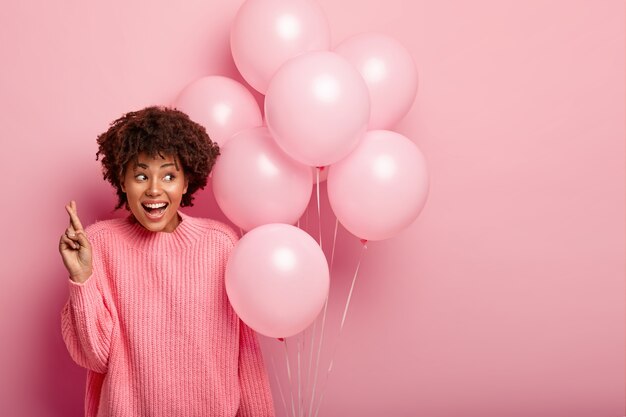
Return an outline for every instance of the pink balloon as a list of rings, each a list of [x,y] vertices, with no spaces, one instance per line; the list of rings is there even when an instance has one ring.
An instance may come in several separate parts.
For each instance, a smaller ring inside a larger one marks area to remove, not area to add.
[[[283,65],[272,79],[267,91],[265,102],[265,112],[266,122],[275,139],[281,148],[294,159],[311,166],[325,166],[336,162],[348,155],[356,146],[365,133],[370,114],[369,95],[365,82],[353,65],[339,55],[332,52],[310,52],[292,59]]]
[[[226,289],[231,305],[242,320],[255,331],[270,337],[289,337],[301,332],[313,322],[325,303],[329,287],[329,272],[326,259],[320,247],[311,236],[296,227],[284,224],[268,224],[254,229],[243,236],[232,251],[226,267],[225,279]]]
[[[395,39],[389,36],[375,33],[364,33],[349,38],[337,46],[334,51],[344,57],[356,67],[363,77],[368,87],[371,101],[371,114],[368,126],[369,130],[390,128],[406,115],[415,99],[418,85],[418,72],[414,61],[409,51]]]
[[[212,141],[216,142],[221,146],[234,134],[242,130],[262,125],[262,118],[259,106],[251,93],[239,82],[223,76],[207,76],[187,85],[179,95],[175,102],[175,107],[187,114],[191,119],[204,126]]]
[[[427,197],[429,185],[427,168],[425,158],[416,145],[407,138],[395,132],[382,130],[374,130],[367,133],[355,151],[338,163],[330,167],[327,183],[329,200],[334,213],[345,228],[359,238],[369,240],[382,240],[394,236],[413,222],[422,210]]]
[[[245,80],[258,91],[265,94],[270,80],[279,67],[288,60],[304,52],[326,50],[330,49],[330,29],[323,11],[315,1],[307,0],[247,0],[240,8],[231,27],[230,42],[234,62]]]
[[[310,167],[300,164],[289,157],[278,147],[265,126],[243,131],[233,136],[221,149],[212,173],[213,192],[220,208],[229,219],[244,230],[249,230],[261,225],[271,223],[296,223],[307,208],[312,192]]]

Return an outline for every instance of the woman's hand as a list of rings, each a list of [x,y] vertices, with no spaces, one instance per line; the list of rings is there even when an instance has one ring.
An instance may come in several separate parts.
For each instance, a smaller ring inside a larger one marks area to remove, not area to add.
[[[81,283],[85,282],[92,274],[92,251],[90,243],[84,230],[77,214],[76,205],[76,201],[71,201],[70,204],[65,206],[66,210],[69,215],[69,226],[61,237],[59,245],[59,249],[65,266],[69,273],[70,279],[76,282]]]

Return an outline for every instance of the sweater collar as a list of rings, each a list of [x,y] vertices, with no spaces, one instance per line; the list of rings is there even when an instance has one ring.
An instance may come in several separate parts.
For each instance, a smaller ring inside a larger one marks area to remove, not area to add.
[[[177,212],[181,220],[173,232],[156,232],[150,231],[145,228],[130,214],[126,219],[126,234],[132,246],[137,249],[145,251],[156,250],[173,250],[177,251],[186,249],[202,235],[203,229],[196,219],[186,214],[179,210]]]

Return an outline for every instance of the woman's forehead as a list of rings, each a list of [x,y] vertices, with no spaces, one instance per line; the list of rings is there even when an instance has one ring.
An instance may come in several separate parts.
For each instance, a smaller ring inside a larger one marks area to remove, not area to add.
[[[152,156],[141,151],[134,160],[129,161],[130,164],[135,167],[144,167],[152,165],[157,165],[161,164],[161,167],[166,166],[174,165],[178,170],[179,163],[179,159],[176,155],[161,153],[156,154]]]

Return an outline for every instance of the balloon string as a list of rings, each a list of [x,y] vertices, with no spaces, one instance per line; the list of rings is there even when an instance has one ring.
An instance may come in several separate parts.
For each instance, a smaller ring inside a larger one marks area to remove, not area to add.
[[[319,371],[319,367],[322,345],[323,347],[324,333],[327,313],[328,301],[328,295],[325,302],[322,321],[322,325],[320,335],[320,340],[316,359],[316,363],[314,381],[311,396],[311,400],[308,417],[312,415],[313,405],[316,392]]]
[[[323,249],[322,242],[322,235],[321,220],[320,199],[320,175],[321,167],[317,167],[316,171],[317,179],[317,187],[316,185],[317,191],[317,199],[318,219],[319,241],[320,248]]]
[[[298,416],[300,417],[302,414],[302,384],[301,361],[302,336],[300,333],[298,336],[297,349],[298,371]]]
[[[275,380],[278,387],[279,392],[285,411],[285,415],[288,415],[288,410],[286,402],[283,393],[281,384],[277,374],[277,370],[273,356],[270,356],[271,362],[273,368]]]
[[[291,405],[292,411],[292,416],[296,417],[294,402],[293,391],[293,385],[291,375],[290,364],[288,352],[287,339],[285,339],[284,342],[284,347],[287,370],[288,377],[290,388]]]
[[[332,249],[331,260],[329,269],[332,271],[333,264],[334,260],[335,251],[337,234],[338,226],[338,218],[336,218],[335,228],[334,231],[333,244]]]
[[[352,296],[356,280],[364,253],[367,248],[366,244],[364,243],[360,254],[359,259],[352,282],[348,297],[344,311],[340,328],[340,335],[343,328]]]
[[[313,387],[310,393],[310,402],[309,417],[311,414],[313,405],[317,382],[321,349],[323,340],[323,335],[327,310],[328,295],[325,302],[320,339],[316,363]],[[323,168],[318,166],[316,169],[316,193],[318,216],[319,246],[323,251],[323,245],[321,221],[320,194],[320,173]],[[307,381],[307,389],[310,382],[312,366],[315,340],[317,323],[317,318],[313,325],[313,330],[311,336],[311,342],[309,366]]]
[[[307,395],[306,397],[308,386],[308,376],[306,366],[307,348],[308,348],[307,344],[308,332],[309,328],[307,328],[301,333],[302,343],[302,389],[301,408],[300,415],[306,407],[306,403]]]
[[[325,393],[329,376],[332,370],[334,362],[334,358],[336,353],[337,347],[343,331],[345,321],[349,307],[353,292],[356,280],[360,267],[364,253],[367,248],[365,240],[362,248],[357,265],[352,281],[351,286],[346,303],[337,339],[335,343],[330,362],[329,367],[326,374],[324,386],[321,393],[315,413],[315,417],[318,415]]]
[[[324,398],[326,389],[324,388],[321,394],[318,402],[318,406],[316,410],[315,417],[317,417],[319,410]],[[328,380],[328,373],[325,380],[326,383]],[[332,367],[332,362],[331,365]]]
[[[304,225],[303,230],[308,229],[309,225],[308,223],[309,215],[309,207],[308,205],[305,211]]]
[[[244,233],[242,228],[240,227],[239,229],[240,233],[240,237],[243,237]]]
[[[307,376],[306,393],[309,394],[308,397],[312,404],[312,396],[314,395],[314,391],[309,392],[311,385],[312,371],[312,367],[314,352],[313,348],[315,344],[315,339],[318,319],[317,321],[317,317],[315,321],[314,319],[313,328],[311,334],[310,353],[309,366]]]

